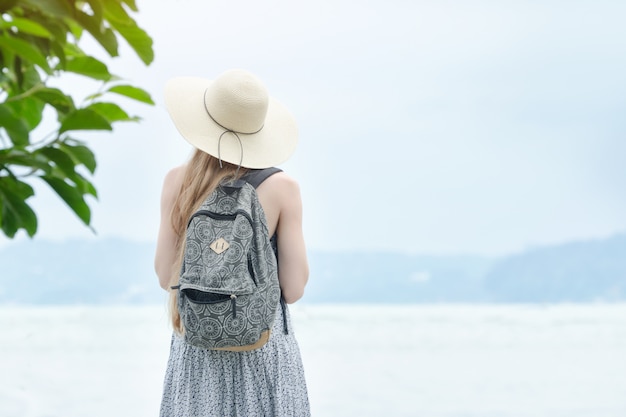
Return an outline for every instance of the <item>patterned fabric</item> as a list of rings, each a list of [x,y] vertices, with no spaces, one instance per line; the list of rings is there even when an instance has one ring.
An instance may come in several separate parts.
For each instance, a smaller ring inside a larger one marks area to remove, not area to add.
[[[285,334],[283,327],[283,309],[278,308],[269,342],[260,349],[244,352],[217,351],[194,347],[176,335],[172,338],[170,354],[165,378],[160,417],[310,417],[310,412],[307,391],[299,349],[294,335],[288,308],[285,312],[289,333]]]
[[[185,331],[185,340],[192,345],[205,348],[225,348],[253,345],[261,338],[261,334],[272,327],[280,297],[277,270],[277,260],[271,244],[265,217],[254,187],[245,181],[239,181],[234,184],[217,188],[190,219],[186,234],[183,268],[181,272],[178,305]]]

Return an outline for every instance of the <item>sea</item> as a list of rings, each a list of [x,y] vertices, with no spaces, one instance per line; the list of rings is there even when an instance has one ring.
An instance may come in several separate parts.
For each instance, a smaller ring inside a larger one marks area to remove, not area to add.
[[[493,305],[431,304],[410,305],[318,304],[295,304],[290,307],[305,369],[313,417],[626,417],[626,304]],[[158,416],[161,391],[171,335],[165,306],[0,306],[0,417],[65,417]]]

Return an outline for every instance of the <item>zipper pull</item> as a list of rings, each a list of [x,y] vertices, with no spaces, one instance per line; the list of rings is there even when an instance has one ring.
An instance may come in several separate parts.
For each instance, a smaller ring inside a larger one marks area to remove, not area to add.
[[[233,318],[236,318],[236,300],[237,296],[235,294],[231,294],[230,296],[232,307]]]

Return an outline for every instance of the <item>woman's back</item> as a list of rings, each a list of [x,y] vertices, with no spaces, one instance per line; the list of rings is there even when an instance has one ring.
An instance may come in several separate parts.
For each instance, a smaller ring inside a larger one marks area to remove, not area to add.
[[[287,303],[292,303],[301,298],[307,281],[309,272],[306,251],[302,229],[302,206],[299,187],[296,181],[283,172],[279,172],[266,179],[257,189],[257,194],[265,214],[270,236],[276,235],[278,246],[279,280],[283,297]],[[174,246],[177,235],[171,228],[169,216],[182,185],[185,172],[187,165],[182,165],[171,170],[166,176],[163,186],[161,206],[162,218],[155,262],[155,266],[161,285],[166,290],[170,284],[171,273],[171,265],[175,260]]]
[[[278,260],[277,269],[282,301],[275,316],[268,341],[262,347],[246,351],[227,351],[201,348],[186,342],[181,335],[184,330],[178,307],[178,284],[188,219],[204,200],[222,181],[235,178],[249,169],[269,168],[286,160],[296,147],[297,133],[294,120],[282,105],[271,98],[257,79],[249,73],[238,70],[225,73],[214,81],[191,77],[182,77],[170,81],[166,88],[166,105],[171,117],[182,136],[196,148],[191,160],[185,165],[172,169],[165,177],[161,200],[161,217],[155,262],[155,267],[161,287],[170,292],[170,314],[174,328],[165,378],[160,417],[218,416],[310,417],[308,397],[303,368],[287,305],[301,299],[309,274],[302,226],[302,203],[298,183],[283,172],[273,174],[259,185],[256,192],[265,215]],[[201,326],[215,323],[197,323]]]

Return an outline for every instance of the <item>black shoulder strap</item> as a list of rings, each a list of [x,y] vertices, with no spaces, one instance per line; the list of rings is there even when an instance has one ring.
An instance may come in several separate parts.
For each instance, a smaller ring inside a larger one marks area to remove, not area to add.
[[[281,169],[274,167],[262,169],[252,169],[241,178],[250,184],[256,189],[260,184],[272,175],[282,171]],[[286,306],[283,298],[281,295],[280,304],[280,308],[282,309],[283,319],[283,330],[285,334],[288,334],[288,326],[286,314]]]
[[[256,189],[260,184],[272,175],[282,171],[281,169],[273,167],[270,168],[262,169],[257,169],[251,170],[243,176],[242,180],[243,179],[250,184]]]

